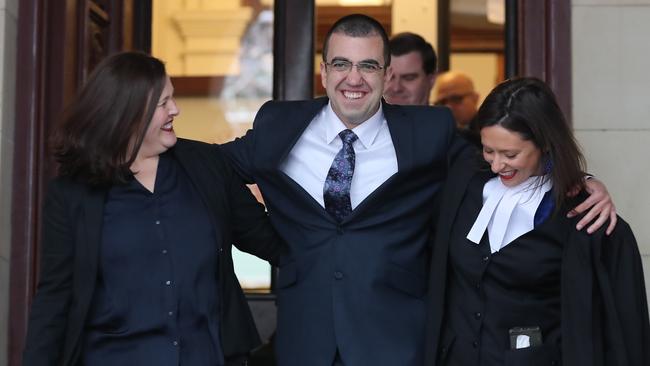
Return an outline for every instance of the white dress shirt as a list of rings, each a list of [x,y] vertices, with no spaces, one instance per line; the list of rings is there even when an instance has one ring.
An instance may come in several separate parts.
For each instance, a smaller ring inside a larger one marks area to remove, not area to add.
[[[280,166],[281,170],[297,183],[324,208],[323,188],[330,167],[336,155],[342,147],[342,142],[338,134],[347,128],[336,115],[329,104],[315,116],[291,150],[285,161]],[[361,202],[398,170],[396,154],[387,123],[380,105],[379,110],[369,119],[352,129],[359,138],[352,144],[355,151],[355,168],[351,184],[350,196],[352,209],[356,208]]]
[[[495,253],[519,237],[534,229],[534,219],[536,211],[544,196],[553,186],[550,178],[544,180],[542,176],[533,176],[514,187],[506,187],[498,176],[491,179],[484,185],[483,194],[483,206],[467,236],[470,241],[479,244],[482,237],[487,229],[491,249],[491,253]]]

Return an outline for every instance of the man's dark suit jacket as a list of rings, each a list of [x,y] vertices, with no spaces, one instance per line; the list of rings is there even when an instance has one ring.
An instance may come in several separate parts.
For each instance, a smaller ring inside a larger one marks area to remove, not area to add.
[[[98,255],[106,189],[95,189],[69,179],[57,178],[49,186],[44,209],[40,279],[36,296],[32,305],[23,362],[25,366],[75,365],[79,361],[85,320],[96,284],[98,271]],[[284,247],[269,223],[264,210],[229,166],[218,146],[180,139],[170,152],[184,170],[205,204],[216,233],[220,234],[214,247],[220,251],[217,277],[220,290],[221,312],[219,321],[222,346],[226,357],[245,354],[260,343],[258,335],[244,296],[233,270],[231,244],[236,243],[238,248],[264,258],[274,260],[280,255]]]
[[[236,168],[246,181],[258,183],[274,226],[290,247],[293,261],[281,264],[278,283],[278,321],[276,350],[279,366],[331,366],[337,350],[346,366],[386,365],[419,366],[423,363],[426,277],[427,271],[427,240],[429,236],[432,201],[446,175],[448,163],[448,149],[454,137],[454,122],[447,109],[429,107],[382,105],[397,157],[398,171],[358,205],[340,225],[299,185],[280,170],[280,166],[309,123],[327,104],[326,98],[316,100],[292,102],[268,102],[258,112],[252,129],[243,137],[223,146]]]
[[[561,365],[595,366],[599,365],[638,366],[650,364],[650,327],[642,264],[636,241],[628,224],[620,217],[613,233],[609,236],[604,234],[606,225],[592,235],[574,229],[580,217],[565,220],[566,210],[561,210],[554,219],[558,231],[569,233],[563,248],[561,270]],[[435,244],[433,249],[429,282],[425,365],[430,366],[440,366],[439,360],[450,347],[454,347],[454,335],[444,331],[445,307],[445,293],[447,286],[449,266],[448,257],[451,231],[455,220],[474,220],[475,218],[459,217],[457,213],[472,178],[479,173],[478,158],[474,161],[461,160],[452,168],[441,196],[440,216],[436,226]],[[513,365],[541,365],[547,355],[534,348],[506,352]],[[585,195],[579,195],[566,207],[573,207],[585,199]]]

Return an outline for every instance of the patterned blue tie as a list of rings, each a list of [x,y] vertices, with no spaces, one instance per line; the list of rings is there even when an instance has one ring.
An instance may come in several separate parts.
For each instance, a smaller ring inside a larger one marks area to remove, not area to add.
[[[351,213],[350,188],[355,166],[355,153],[352,145],[358,138],[353,131],[347,129],[340,132],[339,135],[343,143],[342,147],[335,157],[329,171],[325,181],[323,194],[325,207],[326,211],[339,222]]]

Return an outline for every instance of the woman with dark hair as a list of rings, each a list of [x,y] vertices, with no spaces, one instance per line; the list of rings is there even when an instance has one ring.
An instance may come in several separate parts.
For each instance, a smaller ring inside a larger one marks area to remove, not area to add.
[[[568,193],[584,189],[584,159],[552,92],[543,82],[533,78],[519,78],[504,82],[493,90],[479,109],[477,119],[480,131],[484,161],[460,163],[453,168],[442,196],[441,210],[432,257],[427,328],[427,365],[646,365],[650,364],[650,334],[647,303],[641,261],[635,239],[628,225],[621,218],[609,237],[602,228],[591,235],[574,229],[578,218],[567,218],[568,209],[584,197],[584,192],[574,195]]]
[[[23,365],[245,365],[247,353],[259,344],[259,338],[245,299],[233,270],[231,244],[267,260],[276,261],[286,248],[273,230],[263,208],[231,169],[217,146],[179,139],[174,135],[173,122],[179,111],[173,97],[173,87],[162,62],[143,53],[127,52],[111,56],[98,65],[52,137],[54,155],[59,164],[59,175],[50,183],[45,200],[38,289],[32,305]]]

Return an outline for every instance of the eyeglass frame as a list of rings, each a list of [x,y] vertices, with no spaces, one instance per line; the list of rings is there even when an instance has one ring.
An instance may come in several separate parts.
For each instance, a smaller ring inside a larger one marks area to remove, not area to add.
[[[352,71],[352,67],[356,67],[358,72],[362,73],[366,75],[373,75],[379,73],[386,68],[386,65],[383,66],[373,60],[371,61],[362,61],[355,63],[345,59],[339,59],[335,58],[330,62],[323,62],[323,64],[332,68],[334,72],[341,73],[348,73]],[[337,70],[333,63],[344,63],[346,66],[344,70]],[[362,68],[365,65],[375,67],[378,69],[376,70],[371,70]]]

